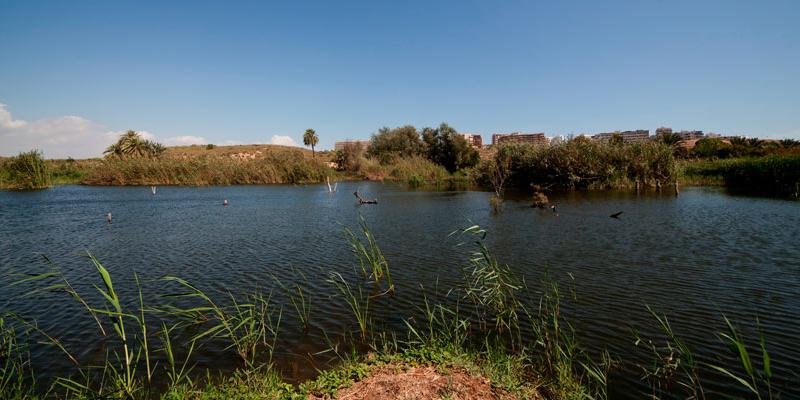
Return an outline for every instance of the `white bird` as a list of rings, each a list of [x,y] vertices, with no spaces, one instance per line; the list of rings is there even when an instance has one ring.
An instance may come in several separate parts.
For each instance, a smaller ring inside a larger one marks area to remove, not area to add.
[[[110,225],[112,222],[112,214],[113,213],[109,212],[107,214],[107,220]]]

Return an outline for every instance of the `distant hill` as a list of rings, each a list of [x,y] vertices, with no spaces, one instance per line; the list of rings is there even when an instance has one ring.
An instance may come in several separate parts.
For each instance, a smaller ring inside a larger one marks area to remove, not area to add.
[[[300,153],[309,158],[312,158],[312,150],[300,147],[264,144],[246,144],[242,145],[214,146],[210,148],[206,145],[176,146],[167,148],[165,155],[169,156],[178,157],[215,156],[235,158],[260,158],[269,153],[274,153],[293,152]],[[316,151],[317,155],[324,154],[327,152]]]

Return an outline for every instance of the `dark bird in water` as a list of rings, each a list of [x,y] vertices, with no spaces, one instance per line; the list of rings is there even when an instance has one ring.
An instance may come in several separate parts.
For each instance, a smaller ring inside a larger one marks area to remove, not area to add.
[[[557,213],[557,206],[556,204],[552,204],[551,206],[550,204],[550,209],[551,209],[553,213]]]
[[[611,218],[619,219],[620,215],[623,214],[623,211],[621,211],[610,215]]]

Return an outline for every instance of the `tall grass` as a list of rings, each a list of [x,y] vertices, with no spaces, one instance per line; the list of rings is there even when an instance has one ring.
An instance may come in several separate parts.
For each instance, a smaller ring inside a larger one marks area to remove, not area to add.
[[[211,325],[191,338],[193,342],[203,339],[224,339],[230,341],[229,349],[234,349],[247,368],[254,368],[262,350],[266,353],[268,366],[271,362],[277,340],[282,317],[282,307],[276,311],[271,301],[271,293],[265,297],[262,293],[258,292],[249,295],[244,302],[237,300],[233,294],[228,293],[231,302],[231,306],[224,306],[216,302],[204,292],[187,281],[177,277],[169,276],[160,279],[164,282],[174,282],[189,291],[165,295],[166,298],[177,298],[199,300],[200,304],[190,307],[170,307],[170,313],[177,315],[190,316],[192,325]]]
[[[32,390],[35,385],[35,378],[30,363],[30,356],[27,345],[18,341],[18,330],[10,323],[13,318],[7,322],[7,315],[0,315],[0,398],[7,399],[19,399],[31,397],[33,396]]]
[[[270,370],[281,321],[282,310],[276,310],[269,297],[256,292],[242,302],[230,295],[230,305],[221,306],[200,290],[181,278],[163,277],[160,282],[177,284],[188,291],[164,294],[163,298],[199,300],[200,304],[182,308],[169,303],[159,308],[145,307],[142,291],[142,282],[134,272],[136,298],[126,300],[120,297],[110,273],[95,257],[87,255],[102,283],[94,287],[102,302],[98,307],[78,293],[60,271],[52,265],[50,271],[39,274],[29,274],[16,281],[13,285],[31,285],[28,295],[36,295],[44,291],[63,292],[77,300],[94,319],[104,337],[105,356],[101,364],[84,366],[60,340],[49,335],[34,322],[29,322],[19,316],[15,318],[26,330],[44,338],[46,342],[54,345],[77,366],[77,373],[69,377],[57,377],[50,391],[65,398],[151,398],[154,387],[155,376],[165,376],[170,388],[192,383],[190,376],[193,366],[190,359],[203,340],[221,339],[229,342],[228,349],[234,349],[248,370]],[[186,354],[182,361],[176,358],[177,352],[171,334],[176,329],[185,330],[189,325],[202,325],[208,328],[192,336],[182,349]],[[19,375],[27,364],[14,361],[9,368],[0,369],[0,382],[21,382]],[[0,352],[5,352],[5,343],[9,343],[15,357],[9,360],[22,360],[19,352],[22,347],[11,340],[14,332],[6,328],[6,323],[1,320],[4,345]],[[150,341],[152,335],[146,315],[156,318],[161,327],[159,334],[163,348],[159,350],[153,348]],[[167,318],[191,316],[177,324],[168,324]],[[161,364],[152,361],[158,351],[167,359]],[[130,310],[124,306],[131,303],[138,305],[138,309]],[[31,389],[34,384],[26,381],[26,388]],[[267,355],[264,365],[257,363],[265,358],[261,355]]]
[[[368,294],[364,292],[361,285],[357,284],[351,285],[340,273],[331,271],[327,280],[330,283],[335,286],[348,305],[358,325],[360,337],[364,341],[370,332],[372,327],[372,320],[370,312],[370,299]]]
[[[359,264],[361,270],[365,277],[373,280],[378,286],[385,277],[388,286],[385,292],[394,293],[394,284],[392,280],[389,265],[380,248],[372,232],[367,225],[363,217],[360,217],[359,224],[360,235],[345,227],[345,234],[352,251]]]
[[[290,301],[298,316],[298,318],[305,332],[308,332],[310,327],[311,303],[311,295],[305,291],[301,285],[297,283],[295,283],[289,286],[280,281],[277,277],[273,275],[274,282],[279,286]],[[292,267],[293,274],[301,278],[304,284],[308,282],[305,274],[295,267]]]
[[[683,169],[683,174],[690,180],[703,182],[722,183],[727,187],[735,191],[753,194],[759,194],[799,199],[800,195],[800,156],[796,155],[776,156],[765,157],[706,160],[687,162]]]
[[[302,152],[283,151],[279,152],[269,152],[255,159],[240,160],[227,157],[201,156],[189,157],[179,157],[165,156],[158,158],[119,158],[113,157],[104,159],[101,164],[90,170],[83,183],[97,185],[218,185],[245,184],[300,183],[312,183],[323,182],[331,170],[320,161],[304,157]]]
[[[655,142],[641,142],[617,144],[603,143],[586,140],[573,140],[566,143],[546,146],[525,144],[509,144],[500,146],[496,151],[495,160],[510,160],[508,185],[526,189],[533,184],[544,187],[600,189],[622,187],[633,187],[638,182],[647,187],[674,181],[677,176],[677,165],[670,146]],[[478,170],[484,172],[477,178],[485,182],[489,182],[491,168],[481,166]]]
[[[782,157],[774,156],[752,159],[745,159],[729,164],[723,169],[722,173],[726,186],[736,190],[788,197],[800,199],[800,155]]]
[[[7,188],[19,190],[28,190],[48,188],[51,184],[51,172],[40,151],[32,150],[0,162],[0,188]]]
[[[748,348],[747,341],[726,316],[722,317],[728,331],[715,333],[719,339],[731,349],[731,355],[737,359],[738,364],[722,366],[712,362],[702,362],[697,360],[691,348],[675,333],[665,315],[659,314],[647,305],[648,312],[656,319],[664,336],[660,340],[645,338],[636,332],[636,345],[647,349],[653,360],[651,365],[642,367],[645,379],[649,381],[652,392],[650,396],[657,399],[665,395],[679,393],[695,399],[713,398],[719,393],[708,393],[702,381],[703,372],[709,374],[715,372],[727,379],[749,394],[750,398],[763,399],[774,399],[781,397],[773,391],[772,380],[771,356],[767,350],[766,340],[757,320],[758,332],[758,364]],[[672,385],[677,385],[677,391]]]
[[[508,265],[502,264],[493,256],[484,242],[487,233],[477,225],[474,225],[457,231],[458,233],[472,235],[475,239],[476,250],[470,254],[469,265],[466,275],[464,288],[465,296],[476,305],[479,315],[479,321],[485,328],[487,324],[492,324],[501,333],[507,333],[512,336],[519,334],[519,318],[518,311],[521,306],[516,294],[523,289],[523,281],[517,277]]]

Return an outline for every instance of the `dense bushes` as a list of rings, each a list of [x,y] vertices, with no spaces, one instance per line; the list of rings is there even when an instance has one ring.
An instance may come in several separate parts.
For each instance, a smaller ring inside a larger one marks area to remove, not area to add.
[[[382,128],[372,136],[367,152],[368,157],[377,160],[382,164],[389,164],[398,159],[411,157],[422,156],[452,172],[477,165],[479,161],[479,155],[456,130],[443,122],[438,128],[424,128],[420,134],[415,127],[408,125],[392,129]]]
[[[800,198],[800,156],[781,157],[777,156],[738,160],[724,166],[721,170],[725,185],[734,190],[755,193],[789,197]]]
[[[342,148],[336,151],[333,161],[340,170],[359,177],[382,180],[387,179],[406,181],[415,186],[424,183],[439,182],[453,178],[452,173],[472,167],[478,163],[479,155],[455,129],[443,123],[437,128],[424,128],[421,135],[415,127],[408,125],[392,129],[384,127],[372,136],[369,145],[365,148],[359,143],[348,143]]]
[[[424,128],[422,134],[422,138],[428,159],[442,166],[452,173],[457,170],[472,167],[478,164],[480,160],[479,155],[455,129],[444,123],[437,128]]]
[[[367,155],[372,158],[378,159],[381,163],[388,163],[397,158],[410,157],[421,155],[424,153],[423,144],[418,133],[416,128],[410,125],[408,125],[392,129],[386,127],[382,128],[375,134],[371,138],[370,143],[367,149]]]
[[[573,188],[605,188],[625,186],[631,186],[638,182],[644,185],[652,185],[669,182],[675,179],[677,170],[671,147],[658,142],[646,142],[615,144],[608,144],[584,140],[573,140],[565,143],[547,146],[524,144],[507,144],[498,148],[493,160],[481,164],[479,178],[486,183],[492,173],[496,175],[497,171],[487,169],[499,165],[508,164],[507,185],[527,189],[532,183],[544,187]]]
[[[792,139],[785,139],[781,141],[766,141],[755,138],[735,137],[727,139],[709,137],[698,140],[688,155],[701,158],[725,158],[758,157],[769,155],[800,155],[800,141]]]
[[[39,151],[33,150],[5,160],[0,163],[0,187],[22,190],[40,189],[49,187],[51,184],[51,173],[46,162]]]

